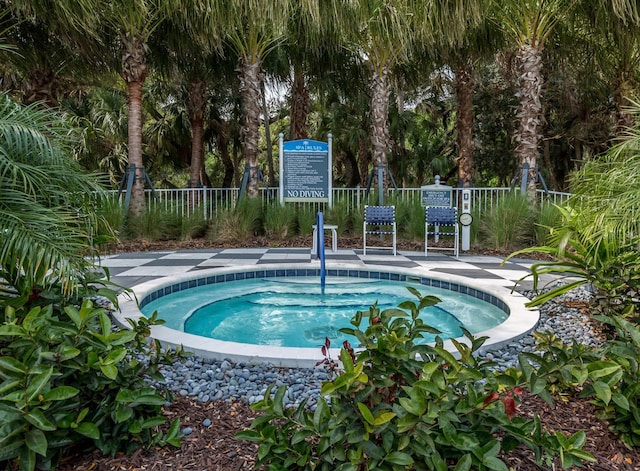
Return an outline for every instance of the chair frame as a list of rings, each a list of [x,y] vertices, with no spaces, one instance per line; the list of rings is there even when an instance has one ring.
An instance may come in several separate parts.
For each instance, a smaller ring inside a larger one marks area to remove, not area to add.
[[[457,259],[459,256],[459,244],[460,232],[457,211],[457,207],[437,207],[434,206],[425,208],[425,256],[428,256],[429,247],[428,242],[429,236],[433,235],[436,243],[441,236],[448,237],[453,237],[453,247],[431,247],[431,251],[452,251]],[[449,228],[449,230],[442,230],[442,228]],[[433,229],[429,230],[431,226]]]
[[[364,210],[363,235],[363,255],[366,255],[367,248],[376,249],[391,249],[394,256],[397,255],[396,243],[397,239],[397,231],[395,215],[395,206],[379,206],[365,205]],[[382,236],[387,235],[392,235],[392,246],[367,246],[367,235],[378,235]]]

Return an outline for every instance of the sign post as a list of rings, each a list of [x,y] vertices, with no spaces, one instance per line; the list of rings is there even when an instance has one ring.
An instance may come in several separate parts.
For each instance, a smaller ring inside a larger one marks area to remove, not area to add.
[[[453,203],[452,194],[453,194],[452,187],[447,185],[440,185],[440,175],[435,175],[435,184],[423,186],[421,188],[421,196],[422,206],[429,207],[452,207]]]
[[[440,184],[440,175],[435,175],[435,184],[431,185],[426,185],[421,187],[421,194],[422,206],[427,207],[453,207],[453,190],[451,186]],[[435,225],[435,241],[438,242],[439,238],[439,226]]]
[[[327,143],[307,139],[284,142],[282,132],[279,136],[280,157],[279,161],[280,181],[279,196],[281,206],[286,202],[325,202],[332,207],[332,154],[331,147],[332,137],[329,133]]]

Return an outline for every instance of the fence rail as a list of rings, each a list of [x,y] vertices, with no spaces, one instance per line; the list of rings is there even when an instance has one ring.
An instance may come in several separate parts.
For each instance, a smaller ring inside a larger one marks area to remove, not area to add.
[[[197,211],[201,212],[205,219],[212,219],[218,213],[235,207],[239,199],[240,192],[238,188],[204,188],[192,189],[156,189],[155,194],[150,190],[145,190],[148,208],[161,208],[168,211],[173,211],[182,216],[188,216]],[[360,209],[365,204],[376,204],[378,199],[376,191],[367,192],[366,188],[333,188],[333,200],[334,204],[346,205],[349,209]],[[490,209],[503,197],[513,191],[519,191],[506,187],[500,188],[472,188],[472,207],[483,212]],[[388,189],[385,196],[385,201],[396,201],[408,204],[419,204],[421,200],[421,188],[408,188]],[[550,202],[556,204],[564,204],[568,199],[571,193],[538,190],[537,195],[540,202]],[[260,197],[264,204],[278,203],[279,187],[260,187]],[[326,210],[326,203],[300,203],[316,210]],[[459,201],[461,188],[453,188],[453,195],[454,201]],[[109,193],[115,197],[119,194],[115,190]]]

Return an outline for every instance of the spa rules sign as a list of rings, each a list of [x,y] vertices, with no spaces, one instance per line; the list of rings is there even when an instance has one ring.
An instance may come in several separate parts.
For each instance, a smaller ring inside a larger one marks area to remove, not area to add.
[[[284,142],[282,133],[280,136],[280,160],[279,164],[280,176],[280,204],[287,202],[327,202],[331,206],[332,176],[331,134],[327,143],[308,139]]]

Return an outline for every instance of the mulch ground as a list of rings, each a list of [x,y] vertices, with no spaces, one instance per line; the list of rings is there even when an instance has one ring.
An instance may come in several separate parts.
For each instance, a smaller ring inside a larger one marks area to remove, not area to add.
[[[169,419],[180,418],[182,427],[189,427],[193,429],[192,433],[184,437],[180,448],[169,447],[140,450],[129,456],[107,457],[95,452],[67,457],[58,469],[64,471],[158,471],[181,470],[216,471],[236,471],[253,469],[257,447],[254,443],[237,440],[234,436],[236,432],[248,427],[256,415],[247,405],[223,401],[200,403],[188,398],[178,397],[165,412]],[[584,429],[587,434],[587,443],[583,449],[596,457],[597,463],[588,463],[580,469],[592,471],[626,470],[631,471],[640,469],[640,452],[625,447],[608,429],[607,424],[595,418],[595,407],[583,400],[556,401],[552,406],[535,397],[525,397],[518,409],[518,414],[530,417],[534,414],[538,414],[547,431],[560,431],[568,435]],[[509,466],[518,471],[562,469],[557,461],[553,467],[537,466],[532,452],[523,446],[502,457]],[[203,427],[203,421],[208,418],[213,422],[209,427]]]
[[[253,470],[257,445],[235,439],[235,433],[249,426],[256,414],[245,404],[222,401],[199,403],[191,399],[177,396],[170,406],[164,412],[170,421],[176,417],[180,418],[182,428],[189,427],[194,431],[183,438],[180,448],[168,447],[140,450],[129,456],[102,456],[98,451],[67,456],[58,469],[64,471],[94,470],[99,471],[154,471],[177,470],[222,471]],[[640,470],[640,452],[635,449],[629,449],[610,432],[607,424],[597,419],[595,407],[587,401],[575,398],[565,398],[549,405],[537,397],[524,396],[518,407],[518,414],[529,417],[538,414],[544,427],[551,432],[560,431],[568,435],[584,429],[588,438],[584,449],[596,457],[597,463],[587,463],[580,469],[598,471],[618,470],[627,471]],[[114,251],[122,252],[208,248],[217,246],[205,241],[151,243],[139,242],[113,247]],[[557,461],[550,467],[536,465],[533,453],[522,446],[502,457],[511,468],[520,471],[561,469]],[[421,244],[400,241],[397,248],[404,250],[422,250]],[[299,247],[310,246],[309,239],[300,238],[283,245]],[[257,238],[247,242],[246,246],[265,247],[270,245],[268,241]],[[358,237],[351,245],[358,248],[362,241]],[[206,418],[213,423],[208,428],[203,425]],[[340,238],[340,246],[347,246],[348,241]],[[505,255],[497,252],[490,255]]]

